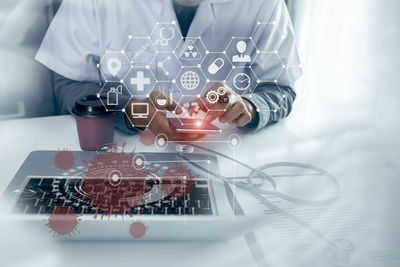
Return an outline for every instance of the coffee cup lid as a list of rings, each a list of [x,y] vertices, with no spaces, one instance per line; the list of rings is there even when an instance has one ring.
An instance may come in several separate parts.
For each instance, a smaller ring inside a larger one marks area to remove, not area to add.
[[[109,111],[116,107],[112,106],[104,106],[102,102],[107,103],[107,99],[106,96],[102,96],[98,97],[97,95],[88,95],[78,99],[75,103],[75,105],[72,111],[74,115],[78,116],[87,117],[104,117],[108,116],[115,115],[115,111]]]

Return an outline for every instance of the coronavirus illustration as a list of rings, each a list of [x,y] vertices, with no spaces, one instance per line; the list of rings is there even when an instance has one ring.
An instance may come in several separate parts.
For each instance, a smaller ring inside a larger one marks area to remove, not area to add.
[[[49,216],[48,221],[46,225],[54,235],[56,237],[71,236],[79,232],[77,228],[80,218],[77,214],[75,214],[74,210],[69,207],[56,207]]]
[[[71,179],[63,186],[53,186],[53,192],[59,195],[57,203],[48,219],[47,225],[56,236],[72,235],[77,232],[78,216],[75,212],[92,216],[96,219],[110,219],[111,216],[120,217],[124,220],[124,216],[132,217],[143,213],[150,214],[154,206],[164,200],[171,200],[183,198],[192,191],[195,185],[195,178],[190,169],[179,163],[172,164],[155,162],[147,162],[144,155],[136,153],[134,148],[131,152],[125,152],[126,142],[119,148],[116,143],[107,151],[96,152],[90,161],[82,161],[86,166],[78,175],[82,178]],[[147,228],[142,221],[135,221],[130,225],[129,234],[135,238],[140,238],[145,235]]]
[[[62,149],[57,152],[54,159],[54,163],[57,168],[64,171],[70,169],[74,166],[76,160],[74,154],[70,151],[66,149]]]
[[[132,222],[129,228],[129,233],[132,237],[136,239],[144,237],[146,233],[148,228],[143,222],[139,220],[135,220],[137,221]]]
[[[182,163],[175,163],[174,165],[169,167],[164,173],[162,177],[161,187],[164,193],[169,196],[173,198],[183,198],[193,190],[195,183],[194,177],[190,169],[184,167]]]
[[[99,152],[91,162],[83,162],[87,165],[87,169],[82,176],[83,183],[80,194],[83,194],[85,200],[89,201],[91,207],[96,209],[96,217],[101,213],[101,218],[114,214],[115,216],[124,214],[132,216],[132,210],[140,205],[146,205],[150,202],[161,199],[161,195],[157,195],[155,187],[159,182],[155,174],[158,170],[149,170],[146,168],[137,168],[133,162],[135,155],[134,151],[128,154],[124,151],[125,144],[123,144],[122,151],[118,152],[115,144],[111,152]],[[141,164],[146,164],[143,160]]]

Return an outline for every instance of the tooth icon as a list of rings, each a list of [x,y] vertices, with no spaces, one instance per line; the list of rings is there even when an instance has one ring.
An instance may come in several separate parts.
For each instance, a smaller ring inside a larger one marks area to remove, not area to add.
[[[114,76],[115,77],[119,72],[121,70],[122,64],[120,60],[121,59],[115,58],[110,58],[107,63],[107,67],[112,76]]]

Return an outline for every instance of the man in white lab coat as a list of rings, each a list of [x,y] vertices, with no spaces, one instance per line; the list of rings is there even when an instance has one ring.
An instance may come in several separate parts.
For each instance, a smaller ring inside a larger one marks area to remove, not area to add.
[[[203,99],[197,101],[208,115],[205,119],[210,122],[217,118],[223,123],[229,123],[247,131],[256,131],[282,119],[290,113],[295,96],[294,83],[301,75],[291,22],[283,0],[84,0],[64,0],[47,33],[35,58],[57,74],[55,90],[57,98],[63,110],[70,112],[76,99],[90,92],[98,93],[101,89],[100,84],[106,82],[101,72],[101,60],[108,51],[120,51],[125,49],[129,38],[144,38],[154,42],[153,35],[159,33],[159,25],[174,26],[182,41],[169,47],[178,58],[184,53],[188,42],[192,41],[204,57],[215,54],[216,62],[224,62],[220,65],[229,66],[227,73],[219,79],[211,79],[206,75],[204,87],[200,87],[186,94],[192,96],[201,95]],[[117,127],[125,132],[136,133],[144,128],[133,126],[148,125],[154,134],[165,133],[170,140],[195,139],[202,136],[186,136],[175,133],[169,124],[165,113],[155,111],[162,109],[158,107],[150,108],[151,123],[142,118],[132,118],[129,103],[126,114],[122,112],[117,116]],[[149,91],[145,100],[130,90],[133,97],[130,103],[147,101],[153,104],[156,97],[162,95],[168,98],[168,92]],[[228,103],[208,101],[207,92],[216,91],[221,87],[225,88],[225,95],[229,99]],[[180,113],[182,104],[173,98],[164,109]],[[152,65],[152,60],[145,65],[151,66],[155,81],[161,80],[158,76],[161,65]],[[199,65],[202,73],[211,74],[219,68],[211,69],[210,64],[203,65],[206,58]],[[151,58],[151,53],[160,55],[156,40],[154,49],[147,52]],[[180,63],[175,66],[177,73],[181,67]],[[171,87],[177,82],[171,77]],[[173,65],[169,71],[174,73]],[[124,76],[116,78],[123,80]]]

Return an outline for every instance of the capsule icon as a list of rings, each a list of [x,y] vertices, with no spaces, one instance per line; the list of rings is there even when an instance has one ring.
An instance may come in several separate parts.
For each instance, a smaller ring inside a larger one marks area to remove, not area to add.
[[[210,64],[208,68],[208,72],[213,75],[215,74],[224,66],[225,62],[222,58],[218,58],[214,60],[213,63]]]

